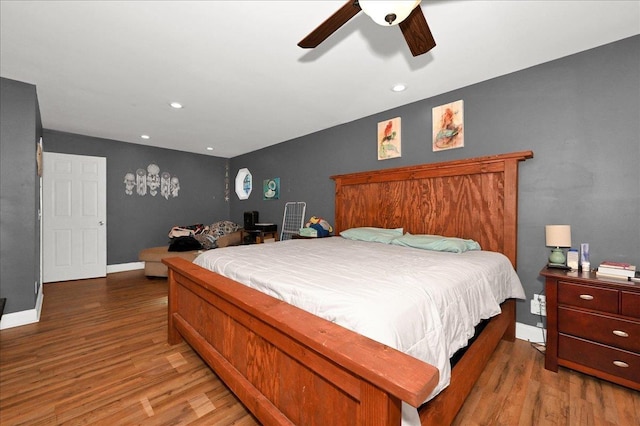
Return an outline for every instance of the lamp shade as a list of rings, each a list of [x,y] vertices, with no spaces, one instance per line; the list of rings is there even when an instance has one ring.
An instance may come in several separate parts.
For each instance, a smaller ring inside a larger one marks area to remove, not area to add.
[[[571,247],[571,229],[570,225],[545,225],[546,241],[546,246],[553,247]]]
[[[380,25],[386,26],[398,24],[408,17],[415,7],[419,5],[420,0],[398,1],[364,0],[360,0],[359,3],[360,7],[364,13],[371,17],[373,21]]]

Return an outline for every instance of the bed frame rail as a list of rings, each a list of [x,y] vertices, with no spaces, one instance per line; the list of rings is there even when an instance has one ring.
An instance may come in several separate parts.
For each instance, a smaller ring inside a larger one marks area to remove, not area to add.
[[[169,268],[169,344],[175,344],[184,338],[259,420],[264,424],[285,425],[291,424],[318,425],[338,424],[367,425],[401,425],[401,400],[418,407],[438,383],[438,372],[435,367],[304,311],[179,258],[163,259]]]

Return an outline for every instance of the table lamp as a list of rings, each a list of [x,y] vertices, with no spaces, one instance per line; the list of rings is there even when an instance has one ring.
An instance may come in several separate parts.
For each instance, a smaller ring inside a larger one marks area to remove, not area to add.
[[[546,246],[550,247],[554,247],[549,258],[549,263],[552,265],[564,265],[566,261],[566,257],[561,247],[571,247],[571,230],[570,225],[545,225],[546,241]]]

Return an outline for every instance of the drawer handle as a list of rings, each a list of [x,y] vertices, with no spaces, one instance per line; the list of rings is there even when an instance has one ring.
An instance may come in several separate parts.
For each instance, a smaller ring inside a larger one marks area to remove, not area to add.
[[[619,330],[613,330],[613,334],[620,337],[629,337],[629,334],[623,331]]]
[[[617,361],[613,361],[613,364],[619,367],[621,367],[625,368],[629,367],[629,364],[625,363],[626,362],[615,360]]]
[[[581,294],[579,297],[584,300],[592,300],[595,298],[591,295],[587,294]]]

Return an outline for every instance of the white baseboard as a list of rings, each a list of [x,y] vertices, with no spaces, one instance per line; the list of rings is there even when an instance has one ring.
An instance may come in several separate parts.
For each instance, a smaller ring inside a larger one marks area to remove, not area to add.
[[[546,329],[541,328],[517,322],[516,323],[516,338],[523,340],[532,342],[537,343],[541,343],[546,342]]]
[[[42,285],[40,285],[38,296],[36,300],[36,305],[34,309],[5,314],[3,314],[0,323],[0,330],[6,329],[29,324],[39,322],[43,300],[43,294]]]
[[[133,262],[129,263],[111,265],[107,265],[107,274],[112,273],[144,269],[145,262]]]

